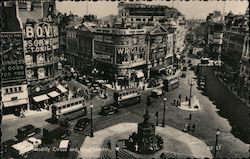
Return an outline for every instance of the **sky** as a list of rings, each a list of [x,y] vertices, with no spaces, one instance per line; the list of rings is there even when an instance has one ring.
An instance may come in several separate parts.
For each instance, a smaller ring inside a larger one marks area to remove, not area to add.
[[[162,5],[166,5],[169,7],[173,7],[178,9],[181,13],[185,15],[186,19],[190,19],[194,18],[197,19],[201,19],[199,18],[205,19],[208,14],[213,12],[215,10],[223,11],[223,7],[224,1],[220,0],[221,1],[214,0],[213,2],[212,0],[208,1],[202,1],[197,0],[193,1],[174,1],[154,0],[150,2],[146,1],[147,2],[141,1],[140,3],[156,5],[158,4]],[[77,15],[82,16],[88,13],[88,14],[92,14],[97,15],[98,19],[99,18],[113,14],[113,15],[117,15],[118,13],[118,3],[116,0],[115,2],[109,1],[100,1],[100,0],[96,2],[90,2],[82,1],[78,2],[74,1],[67,1],[59,2],[61,1],[56,1],[56,7],[58,11],[69,14],[70,12]],[[225,13],[227,13],[231,11],[235,14],[244,14],[248,5],[248,0],[226,0],[225,3]],[[132,3],[139,3],[137,2],[129,2]]]

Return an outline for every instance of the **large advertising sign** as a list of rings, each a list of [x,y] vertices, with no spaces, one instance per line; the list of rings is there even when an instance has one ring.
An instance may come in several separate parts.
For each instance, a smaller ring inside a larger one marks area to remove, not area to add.
[[[136,62],[145,60],[146,49],[146,45],[140,45],[136,46],[122,46],[116,47],[116,63],[119,64],[124,64]]]
[[[41,52],[45,52],[57,49],[59,48],[59,41],[58,26],[52,23],[46,22],[40,22],[36,24],[26,24],[25,31],[25,40],[24,44],[25,50],[26,51],[30,53]]]
[[[3,64],[2,69],[3,76],[2,77],[3,82],[7,81],[18,80],[22,80],[26,79],[25,70],[25,63],[23,47],[23,42],[22,33],[20,32],[2,32],[1,35],[1,51]]]

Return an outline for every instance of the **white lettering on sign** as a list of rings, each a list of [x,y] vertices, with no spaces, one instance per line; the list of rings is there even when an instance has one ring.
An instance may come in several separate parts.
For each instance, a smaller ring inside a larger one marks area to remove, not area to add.
[[[58,28],[57,26],[53,26],[52,24],[44,22],[42,22],[37,24],[33,27],[29,25],[26,26],[25,30],[26,34],[26,38],[46,38],[57,37],[59,35],[58,32]]]
[[[145,53],[145,46],[134,46],[130,47],[118,47],[116,48],[117,52],[117,54],[140,54]]]

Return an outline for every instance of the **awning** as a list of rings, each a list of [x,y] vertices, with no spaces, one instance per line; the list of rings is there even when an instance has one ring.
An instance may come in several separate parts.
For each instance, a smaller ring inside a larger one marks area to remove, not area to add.
[[[41,95],[33,97],[34,101],[36,102],[45,101],[43,100],[48,100],[50,98],[45,94],[43,95]]]
[[[135,72],[137,77],[137,78],[141,78],[144,77],[144,73],[141,71],[137,71]]]
[[[158,65],[154,67],[152,67],[152,70],[155,71],[159,72],[165,70],[165,64],[160,64],[162,65]]]
[[[53,98],[59,96],[61,94],[56,91],[53,91],[47,94],[48,95]]]
[[[21,99],[9,101],[4,101],[3,103],[4,107],[8,107],[21,105],[28,104],[28,99],[27,98],[25,99]]]
[[[60,83],[57,87],[62,93],[66,93],[67,91],[66,87],[65,89]]]

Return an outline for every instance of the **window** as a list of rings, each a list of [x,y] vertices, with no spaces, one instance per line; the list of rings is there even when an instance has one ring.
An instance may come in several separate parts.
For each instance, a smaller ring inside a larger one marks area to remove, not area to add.
[[[14,92],[17,92],[17,87],[14,87]]]
[[[13,91],[13,88],[10,88],[10,93],[14,92]]]
[[[19,91],[22,91],[22,87],[18,87]]]
[[[9,89],[5,89],[5,92],[8,93],[9,93]]]

